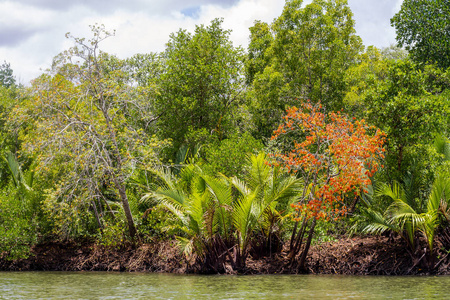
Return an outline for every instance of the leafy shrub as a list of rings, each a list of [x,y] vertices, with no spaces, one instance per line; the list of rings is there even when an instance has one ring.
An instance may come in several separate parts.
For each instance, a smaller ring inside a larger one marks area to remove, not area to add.
[[[177,236],[183,235],[180,222],[174,217],[172,213],[165,208],[161,206],[156,206],[146,210],[142,216],[142,220],[138,227],[138,231],[143,238],[148,242],[152,239],[162,239]]]
[[[37,243],[37,237],[35,215],[30,206],[28,201],[21,201],[17,194],[17,192],[10,184],[6,189],[0,190],[0,252],[7,252],[7,258],[12,260],[21,258],[25,258],[29,255],[31,246]]]
[[[213,174],[221,173],[229,177],[232,176],[236,176],[242,178],[244,171],[244,167],[247,162],[247,156],[250,154],[257,154],[263,147],[262,142],[256,139],[247,132],[242,133],[244,134],[235,134],[226,139],[214,143],[207,146],[205,152],[205,159],[208,163],[203,168],[206,173]]]
[[[124,243],[125,239],[126,225],[124,221],[117,222],[106,223],[104,227],[100,232],[98,239],[98,244],[108,247],[118,247]]]

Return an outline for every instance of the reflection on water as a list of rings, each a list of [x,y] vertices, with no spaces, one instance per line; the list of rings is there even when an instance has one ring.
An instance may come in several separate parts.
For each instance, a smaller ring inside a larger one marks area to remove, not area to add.
[[[446,299],[450,298],[450,277],[369,277],[347,276],[283,275],[236,276],[217,275],[213,276],[156,274],[134,273],[73,272],[0,272],[0,299]]]

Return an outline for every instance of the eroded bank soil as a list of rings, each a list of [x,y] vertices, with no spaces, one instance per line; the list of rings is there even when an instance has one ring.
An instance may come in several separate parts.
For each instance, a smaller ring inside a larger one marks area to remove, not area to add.
[[[0,259],[0,270],[9,271],[107,271],[152,272],[187,273],[196,272],[196,267],[188,264],[178,249],[175,242],[167,241],[150,244],[130,245],[117,248],[108,248],[88,242],[71,242],[39,244],[32,249],[32,254],[29,258],[13,261],[6,260],[3,255]],[[360,237],[358,238],[347,238],[314,246],[310,251],[307,272],[314,274],[380,275],[410,275],[430,273],[421,267],[421,261],[413,260],[406,250],[406,246],[399,240],[392,241],[385,237]],[[248,259],[245,274],[294,274],[302,272],[294,265],[290,265],[284,252],[260,259]],[[444,252],[435,261],[436,268],[431,273],[450,275],[450,256]],[[224,268],[233,274],[231,267]]]

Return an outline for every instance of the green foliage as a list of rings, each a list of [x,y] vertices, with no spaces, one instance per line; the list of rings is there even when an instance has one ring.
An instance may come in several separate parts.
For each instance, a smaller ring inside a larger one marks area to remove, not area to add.
[[[361,118],[366,117],[367,109],[366,98],[373,88],[382,83],[388,75],[388,61],[385,60],[380,50],[370,45],[364,52],[358,56],[358,63],[348,68],[345,74],[344,80],[347,85],[347,91],[343,101],[345,105],[345,111],[353,116]]]
[[[10,185],[6,188],[0,190],[0,252],[7,252],[7,258],[12,259],[25,258],[29,255],[31,246],[37,243],[37,226],[33,211],[28,198],[26,202],[22,200],[17,195],[17,191]]]
[[[246,78],[246,82],[249,86],[253,82],[255,75],[264,71],[265,67],[269,65],[271,58],[267,50],[273,43],[273,36],[270,27],[267,23],[259,21],[255,21],[254,26],[250,27],[250,42],[248,46],[248,55],[245,64]]]
[[[152,206],[146,210],[142,216],[142,221],[138,226],[138,231],[140,235],[144,240],[148,241],[152,241],[156,238],[157,239],[162,239],[173,238],[176,236],[185,236],[181,226],[176,218],[171,214],[169,210],[161,206]]]
[[[401,182],[408,173],[414,175],[419,192],[424,193],[434,180],[434,169],[438,164],[436,153],[433,146],[435,135],[447,132],[450,114],[448,102],[449,92],[449,79],[448,74],[430,66],[421,67],[409,60],[385,60],[377,49],[369,48],[361,58],[361,63],[347,70],[346,80],[350,87],[345,100],[350,105],[348,109],[356,115],[366,118],[368,122],[382,129],[387,135],[386,169],[378,175],[380,180]]]
[[[156,190],[150,192],[144,196],[143,201],[155,201],[166,208],[179,219],[186,237],[178,237],[186,255],[196,254],[200,263],[214,269],[224,267],[220,262],[229,257],[233,263],[233,267],[238,270],[245,266],[245,260],[256,237],[263,236],[263,243],[266,247],[272,240],[273,236],[280,235],[281,227],[281,222],[284,218],[282,210],[286,216],[290,204],[297,196],[300,186],[300,180],[281,172],[279,168],[272,169],[265,162],[266,158],[264,154],[250,157],[247,176],[242,180],[235,177],[229,178],[225,176],[213,177],[205,174],[198,166],[189,165],[182,169],[177,178],[171,172],[163,169],[154,170],[159,182]],[[237,248],[233,255],[226,250],[233,245]],[[225,256],[216,256],[224,250]]]
[[[339,233],[336,229],[337,225],[335,222],[331,222],[324,220],[318,220],[315,228],[314,229],[314,235],[312,241],[313,244],[317,244],[325,242],[331,242],[335,241],[339,237]]]
[[[32,169],[24,174],[20,165],[12,153],[8,153],[6,160],[13,180],[0,191],[0,252],[6,251],[8,254],[7,259],[25,258],[29,254],[30,248],[37,242],[38,228],[38,221],[41,221],[39,225],[43,228],[45,223],[39,216],[40,209],[39,204],[41,192],[33,190],[33,182],[34,172]],[[45,228],[40,232],[45,232]]]
[[[252,134],[261,139],[268,139],[272,134],[279,121],[285,112],[286,107],[293,104],[284,97],[282,93],[285,83],[283,73],[278,71],[272,67],[269,66],[264,69],[262,73],[258,73],[254,79],[252,88],[249,92],[248,96],[250,99],[249,111],[252,116],[252,121],[254,126]]]
[[[34,167],[32,163],[24,170],[22,165],[11,152],[4,159],[7,163],[11,179],[8,184],[0,190],[0,252],[6,251],[9,259],[25,258],[29,253],[31,247],[39,241],[37,237],[45,237],[52,229],[53,224],[46,219],[41,203],[43,196],[42,182],[35,182],[34,175]]]
[[[328,110],[340,109],[381,129],[387,134],[385,167],[375,175],[378,183],[374,193],[361,194],[359,229],[367,233],[398,232],[409,243],[411,252],[416,250],[418,232],[427,240],[428,251],[434,253],[436,231],[450,221],[449,182],[443,177],[450,172],[450,148],[448,139],[450,84],[449,33],[449,7],[445,1],[405,0],[399,13],[392,19],[400,46],[405,46],[414,61],[407,59],[408,52],[395,46],[379,50],[369,46],[364,53],[361,40],[355,33],[352,14],[346,0],[314,0],[304,6],[302,0],[287,0],[282,13],[271,25],[257,20],[250,29],[250,41],[246,57],[242,48],[232,46],[229,30],[222,29],[222,19],[215,19],[208,25],[198,25],[192,33],[182,30],[172,34],[163,53],[137,54],[125,60],[98,50],[100,41],[113,35],[100,26],[92,26],[93,39],[73,38],[75,46],[55,57],[51,70],[35,80],[30,88],[17,87],[9,62],[0,65],[0,158],[0,213],[0,252],[7,251],[10,259],[25,257],[37,239],[54,233],[59,238],[97,237],[99,244],[116,248],[136,232],[147,242],[176,236],[186,253],[214,272],[223,271],[223,261],[230,261],[235,270],[243,270],[247,256],[267,255],[267,248],[278,252],[287,232],[292,232],[291,249],[308,248],[314,232],[314,241],[327,241],[340,234],[347,225],[344,220],[337,228],[330,223],[314,219],[291,223],[292,203],[298,201],[300,190],[312,191],[297,178],[268,165],[264,154],[255,155],[271,135],[288,107],[302,103],[309,99],[321,101]],[[276,147],[291,147],[299,141],[288,134]],[[164,159],[172,165],[155,167]],[[308,237],[308,246],[301,244]]]
[[[286,108],[308,99],[318,99],[330,110],[343,108],[342,101],[346,87],[343,81],[345,70],[356,62],[357,55],[363,48],[361,39],[355,35],[354,23],[350,9],[345,0],[316,0],[302,8],[302,0],[287,0],[281,16],[272,23],[270,33],[265,23],[257,23],[251,28],[250,47],[247,63],[247,81],[252,81],[253,85],[251,109],[258,132],[262,132],[266,138],[270,137]]]
[[[397,35],[396,39],[400,47],[404,46],[410,53],[413,58],[418,62],[435,64],[440,68],[447,69],[450,65],[450,6],[447,0],[404,0],[400,10],[391,20],[391,25],[395,27]]]
[[[18,162],[13,153],[9,152],[6,157],[6,159],[10,172],[10,174],[13,180],[12,182],[18,191],[21,199],[26,198],[31,191],[32,193],[32,189],[34,178],[34,171],[32,165],[27,175],[28,176],[24,176],[22,169]]]
[[[436,153],[440,159],[439,164],[436,169],[436,174],[450,174],[450,141],[444,136],[440,134],[435,139],[434,143],[434,147],[436,151]]]
[[[342,93],[345,87],[341,86],[345,69],[352,65],[355,61],[356,56],[362,49],[361,39],[355,35],[354,23],[350,9],[346,0],[317,0],[301,9],[302,0],[287,1],[281,16],[273,23],[273,29],[276,36],[274,40],[273,51],[277,67],[282,72],[286,80],[286,90],[291,98],[310,99],[318,99],[331,110],[341,107]]]
[[[427,198],[423,199],[414,198],[414,194],[396,182],[391,186],[384,184],[379,185],[375,193],[376,197],[387,197],[391,200],[391,204],[383,211],[375,206],[370,206],[365,209],[363,215],[363,223],[367,225],[362,229],[362,232],[379,234],[388,231],[392,231],[396,232],[408,243],[411,253],[415,253],[419,245],[416,233],[419,232],[425,238],[430,259],[434,254],[434,244],[435,234],[442,221],[449,203],[450,187],[450,181],[444,177],[437,177]]]
[[[106,223],[103,229],[99,232],[98,237],[98,243],[104,246],[113,248],[117,248],[124,244],[126,237],[124,233],[126,230],[126,223],[122,221],[123,222],[116,222]]]
[[[393,44],[392,44],[388,47],[383,47],[381,50],[381,54],[384,60],[403,60],[407,59],[408,55],[408,51]]]
[[[99,43],[112,35],[101,26],[92,26],[94,38],[87,42],[83,39],[74,38],[75,46],[55,57],[51,73],[43,75],[34,81],[30,91],[30,97],[17,106],[11,116],[11,124],[28,124],[27,129],[20,128],[20,137],[24,142],[23,153],[36,157],[38,175],[54,182],[49,191],[45,204],[52,216],[61,211],[59,223],[69,214],[68,220],[73,221],[76,229],[62,232],[80,232],[84,225],[90,229],[90,219],[94,213],[98,228],[102,226],[101,219],[109,209],[108,201],[119,200],[122,205],[121,210],[126,216],[130,236],[133,237],[136,231],[133,217],[126,191],[126,179],[137,167],[155,163],[158,146],[165,144],[148,134],[144,125],[151,121],[147,95],[151,92],[151,87],[133,87],[134,79],[128,72],[125,61],[98,51]],[[64,228],[71,225],[59,224]]]
[[[262,143],[251,136],[247,131],[242,134],[235,134],[228,138],[205,146],[205,157],[206,162],[203,166],[204,171],[212,175],[221,173],[229,177],[234,176],[241,177],[245,174],[244,166],[247,164],[247,155],[258,153],[263,147]]]
[[[7,121],[11,111],[18,102],[19,89],[12,87],[8,88],[0,85],[0,157],[6,158],[8,152],[15,152],[19,146],[17,140],[17,136],[15,132],[11,128],[7,126]],[[10,178],[10,174],[6,159],[0,159],[0,187],[5,187],[8,183]]]
[[[82,193],[79,197],[69,200],[59,197],[54,189],[48,189],[43,194],[45,197],[42,202],[42,207],[44,218],[51,220],[51,234],[61,239],[73,239],[90,237],[95,236],[98,226],[91,210],[91,202],[85,201]]]
[[[227,136],[233,126],[233,121],[232,117],[241,99],[242,81],[241,75],[243,52],[241,48],[235,48],[229,39],[230,31],[222,28],[222,20],[214,19],[209,26],[199,25],[192,34],[183,29],[171,35],[165,51],[162,55],[164,62],[164,70],[159,79],[159,92],[155,100],[155,111],[158,116],[158,132],[161,137],[173,139],[173,155],[182,144],[186,144],[190,149],[199,143],[203,144],[208,137],[213,135],[221,139]]]
[[[302,181],[284,172],[278,167],[272,168],[267,165],[267,157],[263,152],[257,155],[250,156],[249,161],[248,172],[242,182],[236,178],[232,179],[233,184],[248,203],[244,201],[237,207],[234,217],[234,221],[239,227],[252,225],[256,228],[249,231],[247,236],[242,237],[242,227],[239,231],[241,234],[241,243],[242,251],[248,251],[245,247],[254,237],[255,231],[260,233],[264,237],[262,244],[268,249],[271,245],[271,241],[273,236],[281,238],[283,231],[283,222],[285,218],[290,216],[290,204],[297,200],[302,186]],[[251,220],[247,220],[250,216]]]
[[[126,59],[126,70],[137,83],[140,86],[147,87],[155,84],[163,72],[163,68],[164,68],[162,59],[160,55],[155,53],[150,53],[148,54],[135,54],[130,58]]]
[[[10,66],[10,64],[5,61],[4,62],[1,66],[0,64],[0,86],[6,87],[7,88],[14,87],[15,85],[15,78],[13,75],[13,71]]]

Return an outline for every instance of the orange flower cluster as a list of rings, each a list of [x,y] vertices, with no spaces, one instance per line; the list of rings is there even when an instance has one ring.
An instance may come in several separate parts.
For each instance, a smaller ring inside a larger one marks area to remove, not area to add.
[[[288,133],[298,133],[303,139],[301,143],[295,142],[294,147],[288,153],[271,155],[275,160],[274,164],[283,166],[289,171],[302,176],[305,181],[305,197],[292,207],[297,211],[296,220],[303,216],[311,218],[324,219],[337,218],[347,213],[346,207],[343,202],[344,198],[357,197],[371,183],[370,178],[377,170],[379,166],[379,161],[383,158],[385,134],[378,129],[367,125],[364,120],[351,122],[344,114],[332,112],[325,115],[321,104],[313,105],[309,102],[302,104],[301,109],[294,107],[287,110],[284,121],[273,134],[272,139],[275,140]]]

